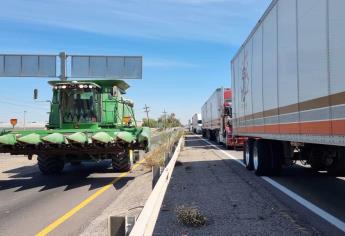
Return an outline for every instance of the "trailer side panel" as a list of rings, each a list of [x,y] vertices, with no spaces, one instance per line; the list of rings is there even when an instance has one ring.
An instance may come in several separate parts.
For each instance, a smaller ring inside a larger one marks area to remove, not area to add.
[[[235,134],[241,136],[248,136],[290,141],[345,146],[345,90],[344,69],[345,53],[345,16],[342,11],[345,7],[345,2],[341,0],[330,1],[324,0],[275,0],[271,5],[250,36],[232,61],[233,98],[234,130]]]

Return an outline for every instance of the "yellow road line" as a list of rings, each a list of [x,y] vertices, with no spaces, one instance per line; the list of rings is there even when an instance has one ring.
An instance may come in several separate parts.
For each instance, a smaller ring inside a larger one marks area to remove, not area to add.
[[[108,184],[103,187],[99,190],[84,200],[79,204],[62,216],[46,227],[38,233],[37,232],[36,236],[43,236],[48,234],[79,211],[90,203],[99,196],[109,189],[110,187],[121,179],[129,174],[129,171],[123,173],[119,176],[114,179]],[[132,170],[136,169],[137,167],[145,161],[145,159],[142,159],[142,160],[135,164],[132,168]]]

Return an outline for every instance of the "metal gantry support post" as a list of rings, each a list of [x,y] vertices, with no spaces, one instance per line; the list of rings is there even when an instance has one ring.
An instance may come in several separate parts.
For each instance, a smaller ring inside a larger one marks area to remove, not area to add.
[[[67,80],[67,73],[66,64],[67,56],[66,52],[62,52],[59,54],[60,62],[60,80],[65,81]]]

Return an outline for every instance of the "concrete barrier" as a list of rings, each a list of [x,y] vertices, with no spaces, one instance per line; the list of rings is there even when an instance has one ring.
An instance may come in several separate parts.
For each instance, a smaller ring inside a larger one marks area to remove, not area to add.
[[[164,170],[157,182],[145,205],[134,226],[129,236],[152,235],[159,213],[166,191],[177,159],[183,142],[183,137],[181,137],[176,148],[174,153],[170,161]]]

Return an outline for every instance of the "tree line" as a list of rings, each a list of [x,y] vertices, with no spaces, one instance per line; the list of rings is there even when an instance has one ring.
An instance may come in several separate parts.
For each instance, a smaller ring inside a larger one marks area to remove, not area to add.
[[[150,119],[145,118],[144,117],[142,126],[153,128],[165,128],[178,127],[183,126],[178,118],[177,119],[174,113],[170,113],[172,114],[168,114],[160,116],[158,119],[154,119],[150,118]]]

